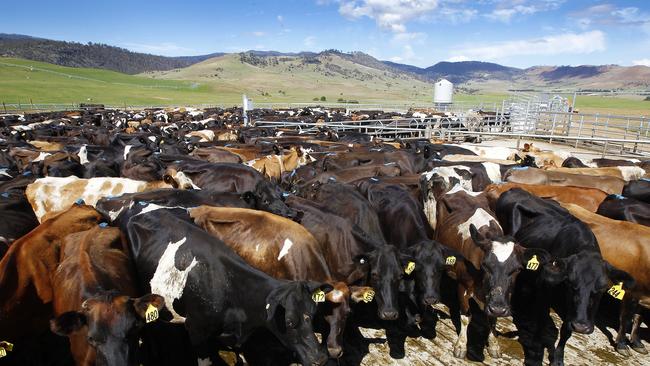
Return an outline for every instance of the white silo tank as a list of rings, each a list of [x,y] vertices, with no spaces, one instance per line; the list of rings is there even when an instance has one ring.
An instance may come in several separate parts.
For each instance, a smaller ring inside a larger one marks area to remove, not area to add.
[[[446,79],[442,79],[434,84],[434,98],[433,102],[439,104],[451,104],[453,96],[453,84]]]

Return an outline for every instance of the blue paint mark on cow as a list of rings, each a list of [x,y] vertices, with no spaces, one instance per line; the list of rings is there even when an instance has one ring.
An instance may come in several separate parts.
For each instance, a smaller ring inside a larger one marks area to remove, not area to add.
[[[108,227],[108,223],[104,222],[100,223],[99,226],[100,228],[104,228]]]
[[[650,178],[640,178],[640,180],[650,182]]]
[[[28,170],[24,172],[22,172],[24,173],[21,175],[26,176],[32,175],[32,172]]]
[[[141,206],[146,206],[148,203],[144,201],[140,201],[137,203]]]
[[[75,202],[75,204],[80,205],[84,204],[86,202],[82,199],[84,198],[78,198]]]
[[[376,177],[371,177],[370,180],[374,182],[379,182],[379,179],[375,178]]]
[[[4,192],[0,195],[4,198],[9,198],[9,194],[8,192]]]
[[[616,194],[613,196],[617,199],[621,200],[626,199],[626,197],[620,194]]]
[[[515,170],[526,170],[530,167],[526,166],[523,166],[525,167],[513,167],[510,169]]]

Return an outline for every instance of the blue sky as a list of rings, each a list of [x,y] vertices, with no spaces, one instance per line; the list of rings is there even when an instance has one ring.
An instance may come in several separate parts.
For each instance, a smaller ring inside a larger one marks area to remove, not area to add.
[[[345,51],[363,51],[381,59],[426,67],[443,60],[481,60],[519,67],[543,65],[618,64],[626,65],[643,64],[650,66],[650,0],[604,1],[558,0],[364,0],[213,1],[125,0],[104,1],[90,0],[54,1],[50,0],[33,0],[28,3],[7,0],[3,5],[0,33],[19,33],[61,40],[84,42],[101,42],[143,52],[173,56],[249,50],[316,51],[333,48]]]

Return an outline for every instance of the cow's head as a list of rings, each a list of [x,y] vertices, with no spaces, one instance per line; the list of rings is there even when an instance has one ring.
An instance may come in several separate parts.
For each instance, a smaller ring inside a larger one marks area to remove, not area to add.
[[[419,303],[423,306],[429,306],[437,304],[440,300],[440,283],[443,273],[451,269],[456,262],[463,260],[462,255],[454,250],[447,247],[436,241],[430,240],[424,240],[408,248],[405,253],[413,258],[417,264],[412,274],[415,281],[415,294]]]
[[[51,329],[54,333],[65,336],[70,336],[78,332],[85,332],[87,345],[95,349],[96,353],[96,365],[137,365],[138,332],[147,320],[155,320],[157,314],[164,306],[164,299],[160,296],[151,294],[138,298],[110,294],[89,298],[82,305],[81,311],[71,311],[62,314],[50,322]],[[152,315],[152,309],[155,309],[155,316]]]
[[[271,291],[266,300],[267,324],[270,331],[287,347],[296,353],[302,365],[322,365],[328,360],[328,356],[320,346],[314,333],[312,321],[317,309],[318,302],[324,301],[326,296],[334,289],[331,285],[304,281],[294,281],[283,284]]]
[[[195,185],[190,176],[181,171],[177,171],[176,169],[172,168],[168,168],[165,172],[163,176],[163,181],[168,184],[177,189],[201,189],[196,185]]]
[[[594,328],[594,320],[602,295],[614,284],[622,283],[625,290],[634,286],[634,279],[626,272],[617,269],[602,259],[600,253],[592,251],[582,251],[564,258],[556,260],[550,265],[545,266],[541,274],[543,280],[550,285],[555,285],[565,282],[567,291],[568,318],[573,331],[584,334],[590,334]]]
[[[382,245],[370,252],[355,257],[355,262],[357,267],[349,277],[347,283],[353,283],[360,279],[364,279],[367,284],[375,290],[376,294],[375,298],[377,305],[379,318],[386,320],[395,320],[399,317],[398,295],[400,291],[406,289],[405,280],[413,278],[413,272],[417,267],[415,258],[405,253],[401,253],[397,248],[391,245]]]
[[[248,198],[254,196],[257,201],[257,205],[258,209],[270,212],[290,219],[299,222],[303,215],[303,213],[290,208],[284,203],[283,194],[278,187],[266,181],[259,181],[256,186],[252,196],[250,194]]]
[[[485,253],[480,266],[483,273],[482,291],[485,295],[486,300],[485,309],[486,314],[495,317],[509,316],[511,311],[510,301],[516,278],[521,271],[525,269],[535,271],[539,270],[551,260],[550,254],[544,250],[534,248],[528,249],[519,245],[513,237],[500,234],[490,235],[490,233],[497,233],[501,230],[490,230],[482,235],[473,224],[469,227],[472,240]]]

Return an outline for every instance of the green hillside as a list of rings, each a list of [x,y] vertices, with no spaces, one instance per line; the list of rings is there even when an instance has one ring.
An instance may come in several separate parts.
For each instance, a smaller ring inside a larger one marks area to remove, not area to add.
[[[64,67],[40,62],[9,58],[0,58],[0,102],[11,103],[47,103],[75,103],[91,101],[97,103],[113,104],[120,105],[124,103],[133,104],[171,104],[216,103],[218,99],[209,86],[189,81],[159,80],[99,69]]]
[[[219,95],[227,96],[233,93],[237,95],[245,93],[258,102],[285,101],[311,101],[315,98],[325,97],[327,102],[336,102],[340,99],[358,101],[362,103],[385,102],[430,102],[432,97],[432,84],[421,81],[404,73],[378,69],[356,63],[336,53],[325,52],[311,57],[297,56],[258,56],[251,54],[230,54],[210,59],[186,68],[161,72],[150,72],[142,74],[157,80],[191,80],[208,85]]]

